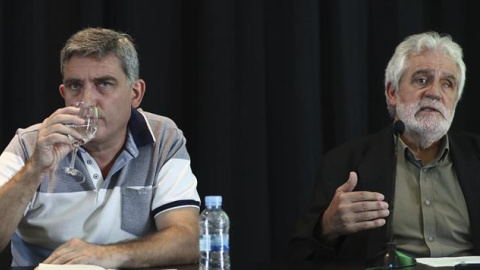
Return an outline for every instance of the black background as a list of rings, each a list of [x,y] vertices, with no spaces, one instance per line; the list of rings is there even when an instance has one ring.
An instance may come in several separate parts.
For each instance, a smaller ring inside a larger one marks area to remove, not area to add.
[[[17,128],[40,122],[63,104],[57,88],[61,81],[59,69],[59,51],[68,37],[85,26],[100,26],[127,32],[135,39],[141,62],[141,76],[147,83],[147,92],[141,107],[145,110],[171,117],[184,132],[192,161],[192,167],[198,179],[200,195],[219,194],[224,196],[224,207],[231,219],[231,261],[254,262],[285,258],[287,242],[296,218],[306,206],[316,173],[316,165],[321,155],[344,141],[377,131],[390,122],[386,108],[383,84],[385,67],[397,44],[408,35],[429,30],[450,34],[463,47],[467,66],[467,79],[464,96],[458,107],[453,127],[479,133],[478,114],[480,71],[475,62],[480,59],[479,16],[474,1],[450,0],[349,0],[214,0],[210,1],[190,0],[1,0],[0,8],[0,146],[3,151]]]

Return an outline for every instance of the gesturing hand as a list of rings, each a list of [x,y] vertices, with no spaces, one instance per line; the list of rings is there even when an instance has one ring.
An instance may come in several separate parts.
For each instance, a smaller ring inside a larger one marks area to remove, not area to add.
[[[336,240],[339,236],[354,233],[360,231],[379,227],[383,226],[386,222],[385,218],[389,216],[388,203],[384,202],[384,195],[376,192],[360,191],[353,191],[357,184],[358,178],[356,172],[350,172],[348,181],[336,189],[335,194],[329,206],[324,213],[321,222],[321,239],[326,240],[327,242]]]

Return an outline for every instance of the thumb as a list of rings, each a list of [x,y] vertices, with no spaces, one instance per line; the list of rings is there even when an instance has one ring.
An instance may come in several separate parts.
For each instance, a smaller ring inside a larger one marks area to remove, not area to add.
[[[350,172],[348,180],[342,185],[338,188],[338,191],[345,192],[351,192],[356,186],[358,181],[358,177],[356,173],[352,171],[353,172]]]

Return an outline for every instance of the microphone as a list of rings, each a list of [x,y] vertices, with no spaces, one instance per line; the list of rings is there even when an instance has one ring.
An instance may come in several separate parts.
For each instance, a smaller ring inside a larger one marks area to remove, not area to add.
[[[399,140],[405,130],[405,124],[400,120],[396,120],[393,126],[394,140],[392,160],[392,172],[391,179],[392,183],[391,194],[391,199],[389,203],[390,209],[390,213],[387,220],[387,236],[388,242],[384,251],[374,257],[373,263],[374,269],[386,269],[401,268],[416,265],[416,259],[409,256],[402,252],[397,250],[396,245],[393,240],[393,221],[395,196],[396,176],[397,163],[398,145]]]
[[[402,120],[396,120],[393,126],[393,132],[395,136],[394,142],[394,146],[392,159],[393,163],[392,166],[393,166],[391,178],[392,184],[390,205],[390,214],[387,220],[387,236],[389,243],[393,243],[393,214],[394,210],[395,190],[397,161],[398,149],[398,143],[399,139],[403,134],[405,130],[405,126]]]
[[[397,136],[396,138],[395,147],[398,143],[398,137],[402,136],[405,130],[405,126],[403,122],[404,121],[398,120],[396,121],[395,121],[393,129],[394,130],[394,134]]]

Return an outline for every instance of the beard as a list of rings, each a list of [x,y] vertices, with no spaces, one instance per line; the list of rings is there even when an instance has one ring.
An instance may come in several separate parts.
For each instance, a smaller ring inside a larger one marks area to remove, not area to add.
[[[452,123],[455,111],[454,110],[450,111],[446,109],[444,105],[436,99],[425,98],[416,103],[406,103],[398,102],[396,108],[397,117],[404,122],[407,136],[417,143],[421,149],[426,149],[439,140],[447,133]],[[438,112],[431,114],[421,114],[421,110],[425,108],[436,110]]]

